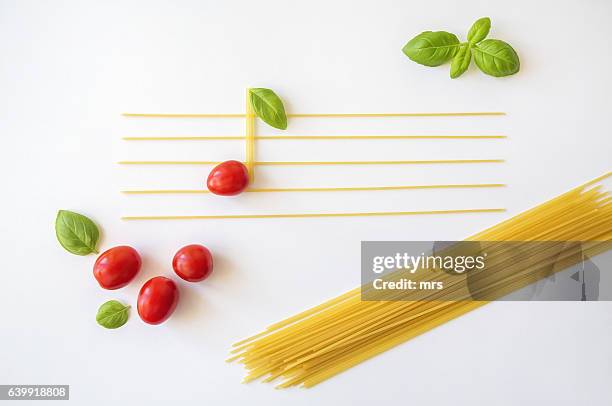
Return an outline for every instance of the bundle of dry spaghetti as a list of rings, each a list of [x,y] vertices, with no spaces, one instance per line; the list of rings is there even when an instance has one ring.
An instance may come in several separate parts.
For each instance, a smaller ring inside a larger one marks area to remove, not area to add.
[[[361,288],[357,288],[327,302],[268,327],[264,332],[235,344],[230,361],[238,360],[249,370],[245,382],[260,378],[267,382],[280,378],[282,382],[277,386],[282,388],[298,385],[311,387],[361,362],[487,303],[487,300],[458,300],[457,292],[453,292],[453,284],[461,285],[449,274],[446,278],[446,297],[442,296],[419,301],[362,301]],[[466,239],[470,241],[487,241],[489,249],[498,241],[532,242],[521,253],[520,258],[507,256],[503,246],[493,253],[497,259],[478,278],[475,285],[481,291],[479,297],[496,298],[528,285],[549,274],[552,268],[556,272],[581,260],[583,255],[593,256],[610,248],[612,237],[612,198],[600,183],[612,173],[603,176]],[[565,247],[559,250],[552,242],[558,242]],[[566,242],[580,242],[568,246]],[[547,244],[536,244],[541,241]]]

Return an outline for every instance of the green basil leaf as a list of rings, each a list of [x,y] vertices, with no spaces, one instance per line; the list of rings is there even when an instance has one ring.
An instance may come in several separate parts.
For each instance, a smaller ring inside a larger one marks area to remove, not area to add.
[[[108,329],[115,329],[124,325],[127,322],[130,305],[124,305],[120,302],[115,300],[110,300],[101,305],[96,316],[96,320],[99,325]]]
[[[249,91],[249,96],[251,104],[257,116],[271,126],[283,130],[287,128],[287,118],[283,104],[281,100],[272,90],[263,88],[251,88]]]
[[[489,32],[491,26],[491,22],[489,17],[484,17],[479,19],[473,24],[468,33],[467,38],[469,43],[474,44],[479,42],[485,39]]]
[[[460,45],[458,38],[454,34],[443,31],[426,31],[418,35],[409,41],[402,49],[405,55],[415,62],[427,66],[438,66],[446,62],[455,55]]]
[[[511,75],[519,71],[520,64],[518,55],[510,45],[503,41],[495,39],[487,39],[473,46],[474,58],[475,62],[479,69],[486,74],[497,77],[501,77]]]
[[[57,215],[55,226],[56,235],[59,242],[67,251],[77,255],[86,255],[92,253],[97,253],[96,246],[99,239],[99,231],[94,222],[85,216],[74,212],[64,210],[60,210]]]
[[[465,72],[468,68],[470,64],[471,60],[471,53],[470,48],[468,43],[462,44],[457,53],[453,58],[451,62],[450,77],[454,79],[458,77]]]

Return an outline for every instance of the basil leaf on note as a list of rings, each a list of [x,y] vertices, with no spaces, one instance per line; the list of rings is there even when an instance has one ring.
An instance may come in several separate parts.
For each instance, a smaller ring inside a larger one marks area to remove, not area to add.
[[[71,253],[82,256],[98,252],[96,248],[99,238],[99,231],[95,223],[87,217],[77,213],[65,210],[60,210],[57,215],[55,225],[56,236],[59,242],[65,249]]]
[[[272,127],[284,130],[287,128],[287,118],[282,100],[270,89],[262,88],[251,88],[249,91],[249,96],[251,105],[257,116]]]
[[[110,300],[101,305],[96,316],[96,320],[99,325],[108,329],[115,329],[124,325],[127,322],[130,305],[124,305],[120,302],[115,300]]]

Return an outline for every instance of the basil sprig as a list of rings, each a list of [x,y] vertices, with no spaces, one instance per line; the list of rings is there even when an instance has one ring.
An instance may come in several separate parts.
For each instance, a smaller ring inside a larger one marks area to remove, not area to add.
[[[87,255],[91,253],[99,253],[96,248],[99,238],[99,230],[95,223],[87,217],[77,213],[65,210],[60,210],[57,215],[55,225],[56,236],[60,244],[68,251],[76,255]]]
[[[101,305],[96,316],[96,320],[99,325],[108,329],[115,329],[124,325],[127,322],[130,305],[124,305],[120,302],[115,300],[110,300]]]
[[[485,39],[490,31],[491,21],[487,16],[477,20],[470,29],[467,36],[467,42],[461,43],[454,34],[443,31],[426,31],[411,39],[403,48],[403,53],[415,62],[427,66],[439,66],[451,60],[451,67],[450,74],[451,78],[457,78],[467,70],[473,57],[476,65],[483,73],[497,77],[509,76],[519,71],[520,67],[519,57],[513,48],[506,42],[496,39]]]

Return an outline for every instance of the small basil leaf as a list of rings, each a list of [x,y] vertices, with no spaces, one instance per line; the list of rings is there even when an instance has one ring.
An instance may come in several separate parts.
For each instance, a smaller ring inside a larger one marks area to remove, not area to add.
[[[96,246],[99,239],[99,230],[93,221],[83,215],[73,212],[64,210],[60,210],[57,215],[55,226],[56,235],[59,242],[67,251],[77,255],[86,255],[92,253],[97,253]]]
[[[426,31],[418,35],[409,41],[402,49],[403,53],[415,62],[427,66],[438,66],[446,62],[454,56],[460,45],[458,38],[454,34],[443,31]]]
[[[114,300],[110,300],[101,305],[96,316],[96,320],[99,325],[108,329],[115,329],[124,325],[127,321],[130,306],[123,305],[121,302]]]
[[[493,39],[487,39],[473,46],[474,58],[475,62],[479,69],[486,74],[497,77],[501,77],[511,75],[519,71],[520,66],[519,57],[511,46],[504,41]]]
[[[471,60],[471,53],[470,48],[468,43],[462,44],[457,53],[453,58],[451,62],[450,77],[454,79],[458,77],[464,73],[468,68],[470,64]]]
[[[272,90],[263,88],[251,88],[249,91],[249,96],[251,104],[257,116],[272,127],[285,130],[287,127],[287,119],[284,107],[281,100]]]
[[[491,26],[491,22],[489,17],[484,17],[479,19],[473,24],[468,33],[467,38],[469,43],[474,44],[479,42],[485,39],[489,32]]]

